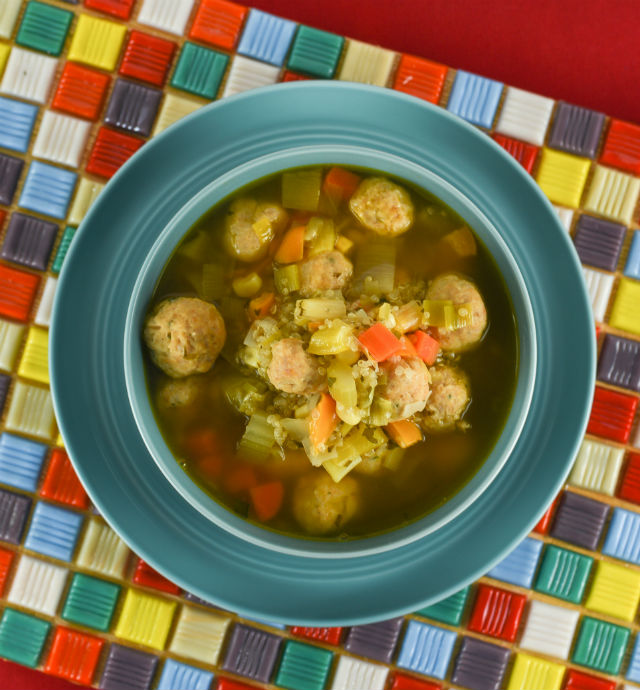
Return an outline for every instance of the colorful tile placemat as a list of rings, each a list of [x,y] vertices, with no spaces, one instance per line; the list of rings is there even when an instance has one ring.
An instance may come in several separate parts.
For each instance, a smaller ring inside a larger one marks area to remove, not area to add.
[[[108,689],[239,690],[258,687],[299,689],[433,690],[437,688],[610,690],[640,682],[640,422],[640,232],[637,219],[640,188],[640,126],[514,88],[483,77],[318,30],[224,0],[28,0],[2,0],[0,8],[0,442],[0,656],[82,684]],[[437,104],[483,129],[530,172],[555,206],[581,260],[597,325],[598,351],[597,383],[589,425],[567,484],[530,536],[482,579],[440,603],[398,619],[348,629],[289,627],[239,618],[183,592],[134,555],[93,510],[64,450],[52,409],[47,363],[48,331],[57,277],[77,227],[111,175],[148,139],[211,100],[259,86],[305,78],[337,78],[393,88]]]

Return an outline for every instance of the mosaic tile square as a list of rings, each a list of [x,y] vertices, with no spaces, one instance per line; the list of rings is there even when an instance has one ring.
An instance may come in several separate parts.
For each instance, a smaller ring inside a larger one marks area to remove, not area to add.
[[[11,51],[11,46],[8,44],[0,44],[0,77],[2,77],[9,55]]]
[[[565,103],[559,103],[554,118],[549,137],[549,146],[574,154],[591,158],[595,157],[605,120],[605,116],[601,113]]]
[[[65,561],[70,561],[83,519],[83,515],[40,501],[35,507],[25,542],[25,548]]]
[[[11,36],[21,8],[22,0],[5,0],[2,6],[0,6],[0,37],[9,39]]]
[[[4,596],[5,588],[14,557],[14,552],[0,548],[0,596]]]
[[[155,136],[174,123],[198,109],[202,107],[203,103],[169,93],[166,93],[156,123],[153,134]]]
[[[515,641],[526,602],[526,597],[521,594],[482,584],[478,588],[476,598],[468,625],[470,630],[511,642]]]
[[[117,18],[125,20],[129,19],[135,0],[85,0],[85,5],[87,8],[99,11]]]
[[[4,426],[7,430],[34,436],[45,441],[50,441],[54,439],[56,434],[56,425],[51,395],[48,389],[18,381],[15,384]]]
[[[89,507],[89,499],[73,468],[66,452],[60,448],[55,448],[52,452],[48,467],[40,491],[40,495],[46,498],[85,510]]]
[[[604,322],[607,308],[613,287],[614,279],[613,275],[583,267],[582,270],[591,304],[593,312],[594,318],[597,322]]]
[[[25,214],[14,212],[10,219],[0,253],[3,259],[32,268],[40,270],[46,270],[47,263],[57,234],[58,226],[54,223],[46,221]]]
[[[0,92],[42,104],[48,100],[49,95],[58,63],[57,59],[14,46],[8,58],[0,87]]]
[[[99,659],[101,650],[105,641],[97,637],[81,633],[59,625],[56,629],[48,656],[43,669],[46,673],[78,683],[87,685],[92,683],[94,675]]]
[[[176,604],[158,597],[151,596],[138,590],[129,589],[126,594],[122,608],[120,612],[115,631],[116,636],[128,641],[161,650],[163,649],[170,629]]]
[[[634,231],[632,235],[632,239],[624,269],[624,273],[626,276],[640,280],[640,231]]]
[[[63,262],[76,231],[76,228],[68,226],[65,229],[52,264],[51,270],[55,273],[59,273],[61,269]]]
[[[76,173],[33,160],[29,167],[27,175],[18,204],[20,207],[60,219],[65,218],[77,176]]]
[[[55,615],[65,584],[68,570],[51,564],[37,558],[21,555],[15,572],[13,581],[7,597],[8,602],[51,616]]]
[[[597,435],[621,443],[626,443],[629,439],[638,402],[637,398],[615,391],[596,386],[591,414],[587,427],[587,433]]]
[[[461,625],[460,624],[469,593],[470,588],[469,586],[434,604],[416,612],[419,615],[455,626]]]
[[[157,656],[114,643],[110,647],[108,656],[102,674],[99,686],[100,690],[123,690],[123,679],[126,679],[126,690],[148,690],[151,686],[154,674],[159,660]]]
[[[555,209],[558,215],[563,226],[567,232],[570,232],[574,213],[573,209],[564,208],[554,205],[554,209]]]
[[[26,327],[3,319],[0,322],[0,368],[9,372],[11,372],[16,361],[17,356],[22,343],[22,338]]]
[[[166,32],[181,35],[183,34],[195,0],[142,0],[142,4],[138,16],[138,22]]]
[[[240,676],[264,683],[268,683],[273,673],[283,640],[277,636],[262,630],[251,628],[242,624],[236,624],[233,628],[227,648],[222,668]]]
[[[637,682],[640,682],[640,636],[636,636],[636,639],[626,673],[625,677],[629,680]]]
[[[0,480],[5,484],[28,491],[34,491],[37,484],[44,458],[47,452],[47,447],[43,444],[5,432],[0,435]]]
[[[640,565],[640,514],[616,507],[613,512],[602,551],[606,555]]]
[[[230,621],[228,617],[219,615],[206,611],[187,606],[183,606],[181,610],[169,648],[174,653],[210,664],[216,664],[219,656]]]
[[[640,190],[640,178],[629,175],[601,165],[596,165],[594,174],[589,187],[588,193],[584,202],[584,209],[624,223],[630,226]]]
[[[609,506],[605,504],[571,492],[566,491],[563,496],[558,508],[550,534],[556,538],[576,545],[589,550],[596,550],[609,510]]]
[[[640,282],[634,281],[627,278],[621,278],[613,305],[609,322],[611,326],[622,330],[626,330],[633,334],[640,335]]]
[[[119,74],[139,79],[160,87],[164,84],[176,48],[176,44],[165,39],[135,30],[131,30],[119,70]]]
[[[414,620],[409,620],[396,663],[398,667],[442,679],[446,677],[447,671],[457,636],[455,632]]]
[[[285,642],[284,649],[274,684],[280,687],[296,690],[323,690],[333,659],[332,652],[306,644],[290,640]]]
[[[615,690],[616,682],[605,680],[606,679],[583,673],[574,669],[569,669],[567,675],[566,681],[564,686],[565,690]]]
[[[339,645],[342,636],[343,628],[341,627],[314,627],[292,626],[290,630],[292,634],[296,636],[318,641],[319,642],[324,642],[330,645]]]
[[[542,155],[536,179],[540,187],[551,201],[558,204],[575,208],[579,206],[580,202],[591,164],[590,160],[547,148],[542,148]]]
[[[105,116],[106,123],[124,130],[145,136],[149,136],[154,121],[157,113],[162,94],[159,90],[122,79],[117,79],[113,88]]]
[[[612,675],[619,673],[630,634],[630,629],[590,617],[583,617],[571,659],[574,663],[588,667],[598,671]]]
[[[341,656],[338,661],[331,687],[331,690],[359,690],[364,687],[370,690],[384,690],[389,670],[388,668],[375,664],[351,658],[345,656]]]
[[[240,55],[235,55],[232,59],[225,86],[223,90],[222,96],[228,96],[258,87],[271,85],[277,82],[279,72],[279,68],[265,63],[261,63]]]
[[[548,98],[516,88],[508,87],[499,118],[496,124],[496,132],[539,146],[543,145],[548,125],[554,105],[553,99]]]
[[[600,381],[632,390],[640,391],[640,342],[606,333],[600,354],[597,373],[597,377]]]
[[[0,537],[3,541],[15,544],[20,543],[32,501],[28,496],[0,489]]]
[[[52,101],[52,108],[92,120],[96,120],[102,107],[107,88],[110,80],[109,76],[92,69],[70,62],[66,62]]]
[[[446,66],[426,59],[405,54],[401,58],[397,69],[393,89],[424,99],[435,104],[439,102],[448,70]]]
[[[446,108],[451,112],[474,124],[487,128],[491,128],[504,85],[499,82],[467,72],[459,70],[456,75]]]
[[[613,496],[614,494],[624,457],[623,449],[595,441],[584,439],[569,478],[569,484]]]
[[[68,216],[68,223],[78,226],[103,189],[105,185],[85,177],[81,177]]]
[[[582,263],[588,264],[609,271],[615,271],[625,238],[626,230],[625,226],[600,219],[585,214],[580,217],[577,223],[574,243],[579,256]]]
[[[640,454],[636,453],[629,453],[627,464],[623,473],[623,477],[618,492],[618,496],[622,499],[636,503],[640,503]]]
[[[75,573],[66,597],[61,617],[68,621],[103,631],[108,631],[120,591],[120,586],[110,582],[80,573]]]
[[[395,618],[381,622],[365,625],[354,626],[350,628],[344,646],[351,653],[386,663],[390,663],[393,656],[403,623],[403,618]]]
[[[499,580],[524,587],[528,589],[531,585],[543,544],[541,541],[527,537],[517,546],[510,553],[510,554],[488,572],[486,576]]]
[[[455,664],[452,677],[453,683],[474,690],[498,690],[502,683],[505,673],[510,654],[509,649],[470,637],[464,637]]]
[[[338,80],[357,82],[385,87],[390,80],[396,56],[395,52],[355,40],[347,40],[341,66],[337,76]]]
[[[518,161],[524,167],[527,172],[531,173],[538,154],[539,148],[533,145],[505,136],[501,134],[495,133],[491,137]]]
[[[611,119],[600,160],[601,163],[630,172],[636,175],[640,175],[640,126],[615,119]]]
[[[389,690],[442,690],[442,686],[438,684],[429,681],[417,679],[415,676],[411,676],[400,673],[394,673],[392,677],[392,683]]]
[[[0,154],[0,204],[11,205],[15,192],[24,164],[23,160],[4,154]]]
[[[124,24],[86,14],[80,14],[69,48],[68,59],[111,72],[116,66],[127,28]]]
[[[535,589],[540,592],[578,604],[582,599],[593,563],[594,558],[552,545],[547,545],[536,580]]]
[[[257,60],[278,66],[283,64],[295,32],[297,23],[255,9],[251,9],[245,24],[237,49],[238,53]]]
[[[82,539],[76,560],[77,565],[92,571],[114,578],[120,578],[124,577],[126,565],[130,552],[128,548],[112,529],[98,518],[90,518]]]
[[[105,127],[100,127],[86,167],[87,172],[106,178],[112,177],[119,168],[144,144],[143,140],[132,136],[111,130]]]
[[[27,151],[38,109],[36,106],[6,98],[0,97],[0,146],[23,153]]]
[[[16,43],[22,46],[58,56],[62,51],[73,17],[73,13],[35,0],[31,0],[26,6],[16,38]]]
[[[190,37],[229,51],[233,50],[238,38],[248,10],[245,6],[224,0],[202,0],[199,5],[189,34]]]
[[[344,44],[344,37],[307,26],[299,26],[295,36],[287,64],[290,69],[321,78],[333,78]]]
[[[527,618],[522,636],[520,640],[520,647],[533,652],[563,659],[568,658],[579,617],[579,611],[534,600],[529,607]]]
[[[560,690],[565,669],[563,665],[548,661],[522,653],[517,653],[506,690],[527,690],[531,688],[545,688],[545,690]]]
[[[226,54],[206,48],[190,42],[185,42],[182,49],[170,84],[175,88],[186,91],[211,100],[215,98],[230,59]]]
[[[186,664],[180,663],[172,659],[168,658],[164,664],[157,688],[157,690],[208,690],[211,686],[213,678],[213,673]]]
[[[45,110],[32,151],[34,156],[70,167],[78,167],[84,152],[91,125],[83,120],[49,110]]]
[[[37,666],[48,634],[51,627],[50,623],[15,610],[6,607],[0,620],[0,656],[32,668]]]
[[[177,595],[180,591],[179,587],[156,571],[144,561],[139,558],[132,580],[134,583],[168,593]]]
[[[633,621],[640,599],[640,574],[622,565],[599,561],[596,566],[595,574],[590,591],[585,602],[585,607],[593,611],[629,621]]]

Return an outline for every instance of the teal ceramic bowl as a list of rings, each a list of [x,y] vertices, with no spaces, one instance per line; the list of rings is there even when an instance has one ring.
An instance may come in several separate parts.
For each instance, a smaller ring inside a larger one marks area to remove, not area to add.
[[[317,82],[269,87],[230,98],[197,111],[145,145],[112,179],[83,222],[67,256],[58,286],[50,339],[50,364],[54,404],[61,431],[75,468],[101,514],[139,555],[182,587],[207,600],[250,617],[309,625],[356,624],[410,612],[447,596],[487,571],[526,535],[563,484],[584,433],[594,386],[595,344],[591,312],[576,254],[548,201],[522,167],[481,132],[441,109],[392,91],[352,84]],[[153,286],[173,248],[193,221],[236,187],[277,169],[325,161],[369,166],[396,174],[432,191],[467,219],[496,258],[515,304],[520,342],[520,371],[513,411],[493,452],[476,477],[440,510],[410,526],[377,537],[336,545],[281,537],[237,518],[203,494],[178,468],[151,417],[141,364],[140,326]]]

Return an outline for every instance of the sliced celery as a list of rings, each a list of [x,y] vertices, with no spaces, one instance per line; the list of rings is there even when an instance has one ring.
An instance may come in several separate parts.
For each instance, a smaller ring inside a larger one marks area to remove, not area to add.
[[[380,396],[374,396],[371,406],[369,420],[372,425],[382,427],[389,423],[394,411],[393,404],[392,402]]]
[[[295,441],[302,442],[308,438],[309,432],[308,422],[307,419],[301,419],[285,418],[279,421],[280,423],[290,437]]]
[[[322,176],[321,169],[308,169],[306,170],[298,170],[287,172],[282,175],[282,204],[285,208],[309,211],[317,211],[320,198]]]
[[[276,289],[281,295],[288,295],[298,291],[300,287],[300,281],[299,270],[297,264],[290,264],[290,265],[274,268],[274,281]]]
[[[262,279],[257,273],[253,272],[247,275],[237,278],[233,280],[232,285],[233,291],[240,297],[248,298],[253,296],[259,292],[262,287]]]
[[[310,298],[308,299],[297,300],[294,315],[295,322],[299,325],[304,325],[311,321],[313,322],[324,321],[328,319],[338,319],[346,317],[346,305],[343,299],[319,298]]]
[[[334,482],[338,483],[363,460],[358,456],[345,461],[329,460],[324,462],[322,466],[330,475]]]
[[[231,377],[223,383],[223,389],[225,396],[231,405],[240,412],[247,415],[253,415],[259,411],[264,405],[267,395],[267,386],[259,380],[246,377]]]
[[[335,355],[350,349],[352,341],[353,327],[339,320],[334,320],[329,327],[320,329],[311,335],[308,350],[309,353],[319,355]]]
[[[243,435],[239,443],[239,450],[245,456],[251,459],[258,460],[264,460],[270,456],[275,443],[274,431],[273,427],[267,420],[267,415],[263,412],[257,412],[250,417]]]
[[[395,286],[396,244],[392,241],[380,238],[369,241],[359,247],[356,258],[355,280],[365,294],[380,295],[392,292]]]
[[[314,217],[309,220],[307,228],[307,234],[311,237],[311,241],[309,251],[310,256],[333,250],[335,246],[336,236],[333,220],[326,218]]]
[[[449,300],[423,300],[423,321],[425,325],[440,327],[448,329],[454,328],[456,319],[453,302]]]
[[[357,392],[355,379],[351,367],[334,358],[329,365],[327,371],[327,375],[330,393],[334,400],[341,405],[347,408],[354,408],[357,404]]]

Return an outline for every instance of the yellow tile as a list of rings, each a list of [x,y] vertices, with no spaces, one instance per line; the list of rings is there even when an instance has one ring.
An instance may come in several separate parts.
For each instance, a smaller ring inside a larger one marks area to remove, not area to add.
[[[396,58],[396,53],[373,45],[349,39],[346,49],[343,63],[337,79],[381,86],[387,86]]]
[[[48,355],[48,331],[44,329],[32,326],[29,329],[25,346],[18,369],[18,374],[23,377],[35,380],[49,385]]]
[[[547,196],[551,201],[566,206],[579,207],[581,196],[590,167],[590,160],[565,153],[544,148],[541,161],[537,176],[537,182]]]
[[[83,177],[79,183],[69,216],[68,221],[71,225],[79,225],[84,218],[89,209],[104,188],[104,184],[99,183]]]
[[[177,654],[211,664],[216,664],[230,619],[190,607],[184,606],[181,613],[169,650]]]
[[[21,342],[24,330],[24,326],[0,319],[0,369],[8,371],[12,371]]]
[[[43,388],[18,381],[15,385],[5,425],[7,430],[28,434],[49,441],[54,439],[57,432],[51,394],[48,388]]]
[[[204,103],[185,98],[171,94],[166,94],[163,104],[160,110],[156,124],[153,133],[153,137],[163,131],[172,124],[189,114],[200,108]]]
[[[601,166],[597,164],[584,205],[585,210],[594,212],[613,219],[621,221],[628,225],[631,223],[640,190],[640,178]]]
[[[124,543],[110,527],[97,518],[91,518],[85,531],[76,561],[79,566],[111,577],[118,578],[124,577],[127,561],[130,551]]]
[[[110,71],[115,68],[126,31],[126,25],[95,17],[82,13],[79,18],[69,50],[68,59],[86,64]]]
[[[0,43],[0,77],[2,76],[11,48],[9,44]]]
[[[585,607],[591,610],[609,615],[629,621],[634,619],[640,596],[640,573],[623,566],[602,561],[598,563],[594,579],[589,594],[585,603]]]
[[[619,283],[612,310],[609,322],[612,327],[616,328],[640,335],[640,282],[627,278],[622,278]]]
[[[63,448],[65,447],[64,442],[64,441],[61,434],[59,432],[55,442],[56,447],[57,446]]]
[[[526,654],[518,653],[512,670],[507,690],[532,690],[536,688],[547,690],[560,690],[565,669],[563,665],[551,662]]]
[[[163,650],[176,606],[174,602],[169,601],[131,589],[127,593],[115,632],[116,636],[132,642]]]

